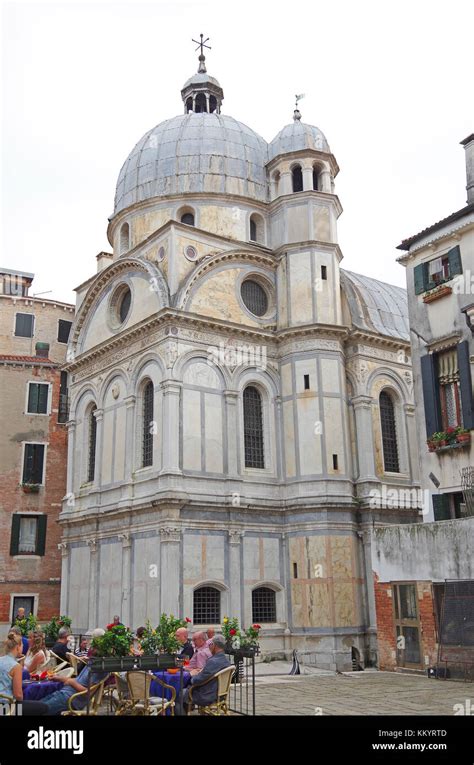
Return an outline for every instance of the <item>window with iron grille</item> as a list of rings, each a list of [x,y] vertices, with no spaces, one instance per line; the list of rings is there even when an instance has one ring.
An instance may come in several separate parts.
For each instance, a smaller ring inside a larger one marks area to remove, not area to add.
[[[252,619],[254,623],[273,623],[277,621],[276,614],[276,595],[274,591],[266,587],[261,587],[252,591]]]
[[[194,591],[193,606],[193,623],[199,625],[207,624],[208,625],[220,623],[220,591],[212,587],[201,587]]]
[[[264,316],[268,308],[268,299],[267,294],[262,286],[253,280],[247,279],[242,283],[241,292],[242,300],[249,311],[256,316]]]
[[[244,427],[244,437],[245,467],[256,468],[265,468],[264,451],[264,443],[261,393],[253,386],[249,386],[244,390],[243,397]]]
[[[87,478],[89,482],[93,482],[95,474],[96,441],[97,433],[97,421],[95,416],[96,406],[93,406],[89,414],[89,438],[88,461],[88,474]]]
[[[142,444],[142,466],[147,467],[153,465],[153,434],[152,425],[154,417],[154,387],[152,381],[148,381],[143,390],[143,421]]]
[[[460,380],[458,358],[456,348],[436,354],[436,359],[438,383],[440,411],[441,417],[441,427],[445,430],[449,427],[453,427],[462,426],[462,410],[460,396]]]
[[[400,472],[399,467],[399,462],[397,438],[396,427],[395,412],[392,399],[386,391],[382,391],[379,400],[382,434],[384,461],[384,469],[388,472]]]

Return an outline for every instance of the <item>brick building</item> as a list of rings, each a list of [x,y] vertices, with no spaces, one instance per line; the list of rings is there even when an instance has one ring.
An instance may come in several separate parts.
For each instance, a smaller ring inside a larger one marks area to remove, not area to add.
[[[68,337],[74,310],[72,305],[28,295],[34,274],[0,269],[0,420],[2,424],[0,443],[1,484],[0,491],[0,632],[4,632],[19,607],[24,607],[45,621],[59,611],[61,556],[58,546],[61,534],[57,521],[66,485],[67,433],[65,424],[67,413],[67,376],[60,368],[65,360]]]
[[[420,435],[419,463],[423,501],[423,523],[378,527],[373,530],[373,561],[379,668],[419,671],[439,666],[442,671],[474,677],[474,556],[474,448],[471,436],[474,429],[474,302],[474,138],[474,133],[461,142],[466,152],[467,205],[398,245],[404,254],[398,260],[406,267],[417,430]]]

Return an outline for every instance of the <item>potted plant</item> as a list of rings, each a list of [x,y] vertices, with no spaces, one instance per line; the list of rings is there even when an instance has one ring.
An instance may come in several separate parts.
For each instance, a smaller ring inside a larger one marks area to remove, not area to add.
[[[241,639],[241,646],[244,651],[251,655],[255,655],[259,653],[259,634],[262,627],[258,624],[254,624],[245,630],[244,634]]]
[[[469,430],[464,428],[460,427],[457,432],[456,439],[458,443],[465,443],[470,442],[471,438],[471,434]]]
[[[435,432],[431,438],[431,439],[434,444],[436,449],[440,448],[446,445],[446,433],[443,431],[438,431],[440,432]]]
[[[120,657],[129,656],[133,640],[133,634],[129,628],[122,625],[116,625],[110,624],[103,635],[92,639],[92,646],[96,651],[98,656],[103,657]]]
[[[21,485],[22,488],[24,493],[39,493],[40,488],[40,484],[31,483],[25,482],[24,481]]]
[[[222,627],[222,634],[224,635],[226,642],[226,649],[227,651],[241,647],[240,646],[241,634],[237,617],[230,618],[226,616],[223,620]]]
[[[430,437],[426,442],[428,446],[428,450],[431,452],[437,451],[436,450],[437,446],[435,441],[434,441],[433,437]]]
[[[37,617],[30,613],[29,616],[25,617],[22,619],[15,619],[15,626],[18,626],[20,628],[22,636],[27,637],[29,632],[34,631],[38,628],[38,621]]]
[[[457,439],[457,435],[459,428],[450,426],[446,429],[445,433],[446,439],[446,444],[449,445],[456,443]]]
[[[52,647],[58,639],[59,630],[63,627],[70,629],[73,620],[69,617],[61,615],[62,616],[53,616],[51,620],[44,626],[45,642],[47,647]]]

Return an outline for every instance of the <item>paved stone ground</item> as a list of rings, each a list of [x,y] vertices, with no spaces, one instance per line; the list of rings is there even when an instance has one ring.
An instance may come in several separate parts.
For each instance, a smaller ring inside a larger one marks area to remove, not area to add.
[[[430,679],[424,676],[372,671],[339,674],[324,672],[297,676],[281,675],[267,675],[267,670],[256,677],[256,714],[261,715],[315,715],[315,708],[320,708],[323,715],[454,715],[453,705],[459,703],[465,705],[468,698],[474,706],[474,684],[468,683]]]

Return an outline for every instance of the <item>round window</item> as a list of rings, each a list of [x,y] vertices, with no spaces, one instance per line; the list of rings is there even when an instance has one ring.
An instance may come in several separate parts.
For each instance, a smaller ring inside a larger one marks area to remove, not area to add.
[[[261,317],[268,311],[268,297],[266,292],[262,286],[258,282],[248,279],[241,284],[241,294],[243,302],[249,311],[256,316]]]
[[[127,287],[123,292],[119,299],[118,311],[120,323],[124,322],[129,314],[131,302],[131,293],[129,288]]]
[[[196,260],[197,256],[197,251],[195,247],[191,246],[187,246],[184,250],[185,257],[189,260],[192,261]]]

